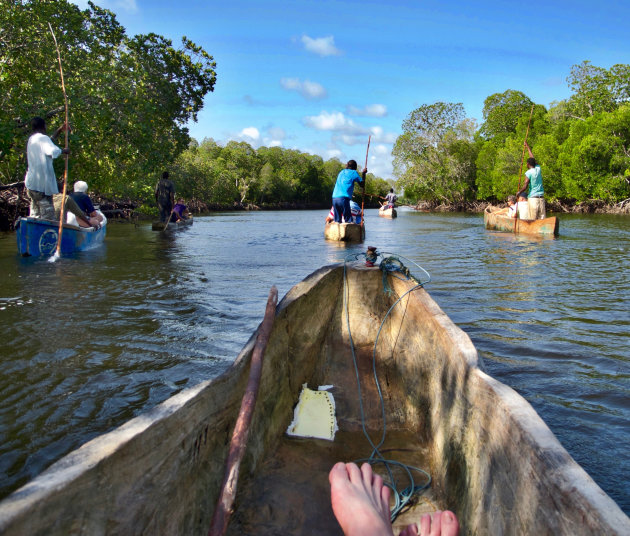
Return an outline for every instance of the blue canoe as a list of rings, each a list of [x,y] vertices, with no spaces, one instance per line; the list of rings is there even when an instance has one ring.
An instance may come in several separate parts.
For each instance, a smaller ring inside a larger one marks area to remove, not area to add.
[[[59,227],[58,222],[27,217],[21,217],[16,223],[17,244],[19,253],[23,256],[48,256],[54,254],[57,246]],[[97,230],[92,228],[83,228],[68,224],[63,225],[61,248],[61,254],[68,254],[93,248],[103,243],[106,232],[106,219],[103,226]]]

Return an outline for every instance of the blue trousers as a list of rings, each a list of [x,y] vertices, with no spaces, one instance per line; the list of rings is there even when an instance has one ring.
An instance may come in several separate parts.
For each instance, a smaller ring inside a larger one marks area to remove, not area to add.
[[[345,197],[332,198],[334,217],[334,222],[342,223],[342,217],[345,222],[350,223],[352,220],[352,216],[350,204],[350,198]]]

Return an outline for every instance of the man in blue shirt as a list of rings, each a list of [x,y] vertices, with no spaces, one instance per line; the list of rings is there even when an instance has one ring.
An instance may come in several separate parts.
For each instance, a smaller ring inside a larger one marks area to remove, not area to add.
[[[537,163],[527,142],[523,142],[528,151],[530,156],[527,160],[527,170],[525,174],[526,179],[524,185],[517,193],[517,197],[521,195],[525,190],[529,188],[528,196],[529,214],[529,219],[544,219],[546,216],[546,210],[544,196],[544,191],[540,166]]]
[[[77,181],[74,185],[74,192],[68,195],[75,201],[78,206],[85,214],[90,224],[96,227],[103,221],[103,216],[97,212],[90,198],[87,194],[88,186],[85,181]]]
[[[365,184],[365,180],[367,173],[367,168],[362,169],[362,176],[357,173],[357,162],[354,160],[349,160],[345,169],[341,171],[338,175],[332,197],[332,202],[334,214],[334,221],[338,223],[342,223],[342,219],[347,222],[352,221],[352,216],[350,203],[353,193],[355,181],[364,189]]]

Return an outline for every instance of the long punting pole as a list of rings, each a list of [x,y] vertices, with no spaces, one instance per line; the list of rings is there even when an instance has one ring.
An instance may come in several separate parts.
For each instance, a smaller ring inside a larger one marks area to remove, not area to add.
[[[363,227],[364,223],[364,207],[365,187],[366,185],[364,181],[362,196],[361,213],[361,224]],[[371,134],[368,139],[364,169],[367,168],[368,158],[369,149],[371,137]],[[366,178],[367,180],[367,176],[366,174]]]
[[[531,120],[535,104],[533,104],[531,109],[529,118],[523,147],[521,164],[519,172],[519,179],[517,191],[520,190],[522,174],[522,170],[524,161],[525,149],[525,143],[527,142],[528,134],[530,128]],[[514,227],[514,233],[517,229],[517,221],[519,216],[518,211],[518,198],[517,200]]]
[[[62,196],[58,235],[58,239],[56,251],[54,256],[58,258],[60,256],[62,239],[64,212],[67,188],[68,166],[68,161],[69,157],[68,153],[69,141],[68,131],[69,117],[69,110],[67,96],[65,86],[61,59],[58,45],[52,26],[48,23],[49,28],[53,38],[57,52],[62,89],[64,98],[65,110],[65,147],[66,151],[65,158],[65,164]]]
[[[162,230],[166,231],[168,227],[168,223],[169,224],[172,217],[173,212],[172,210],[170,214],[169,215],[169,219],[168,217],[166,224],[165,222],[164,229]]]
[[[237,488],[240,465],[246,449],[249,428],[256,402],[262,370],[262,361],[274,321],[277,302],[277,289],[274,285],[270,291],[266,308],[265,315],[260,327],[251,359],[249,377],[233,433],[228,454],[223,484],[211,522],[208,536],[220,536],[224,535],[228,525]]]
[[[524,143],[522,154],[522,158],[519,173],[518,191],[520,189],[524,159],[525,151],[525,145]],[[531,109],[528,124],[526,131],[525,139],[525,143],[527,142],[528,134],[530,128],[531,120],[535,104],[533,104]]]

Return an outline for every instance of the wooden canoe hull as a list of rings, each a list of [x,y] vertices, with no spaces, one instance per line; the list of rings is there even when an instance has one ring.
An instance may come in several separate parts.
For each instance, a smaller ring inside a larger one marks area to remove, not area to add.
[[[486,229],[512,233],[538,235],[551,236],[557,236],[559,229],[559,221],[557,217],[550,217],[539,220],[525,220],[518,218],[511,218],[504,215],[496,214],[491,207],[487,207],[484,212],[484,224]]]
[[[363,225],[351,223],[341,223],[331,222],[325,224],[325,228],[324,233],[325,239],[333,241],[354,242],[362,242],[365,238],[365,226]]]
[[[436,507],[453,509],[460,521],[463,534],[630,534],[630,520],[567,453],[530,405],[518,393],[479,370],[477,353],[469,337],[452,322],[421,287],[402,298],[383,325],[376,351],[376,368],[385,400],[388,435],[407,434],[400,454],[419,451],[407,461],[429,470],[433,479],[429,502],[421,500],[397,521],[394,530]],[[414,283],[387,276],[394,295],[384,293],[382,271],[358,263],[346,269],[346,288],[343,264],[322,268],[289,291],[277,308],[275,322],[264,357],[260,388],[238,484],[238,494],[228,534],[342,534],[331,512],[327,472],[337,460],[348,461],[370,453],[367,442],[354,441],[353,451],[343,449],[343,443],[285,437],[302,386],[332,385],[340,436],[362,437],[356,379],[349,343],[350,332],[358,355],[358,368],[369,433],[376,438],[383,429],[371,361],[375,337],[388,310]],[[55,464],[0,504],[0,532],[5,536],[21,535],[112,534],[206,534],[221,485],[229,441],[247,381],[256,332],[224,375],[185,390],[115,430],[93,440]]]
[[[59,233],[59,222],[26,217],[21,217],[16,223],[16,232],[18,252],[23,256],[49,256],[55,254]],[[66,255],[96,247],[103,243],[106,235],[106,224],[97,230],[90,228],[81,228],[74,225],[64,224],[62,233],[61,248],[61,254]]]
[[[180,220],[176,222],[169,222],[165,230],[165,223],[158,221],[152,223],[152,230],[157,231],[170,231],[183,229],[192,226],[194,218],[192,216],[184,220]]]
[[[397,212],[395,208],[390,208],[386,209],[382,207],[379,210],[379,215],[380,217],[392,219],[397,217]]]

